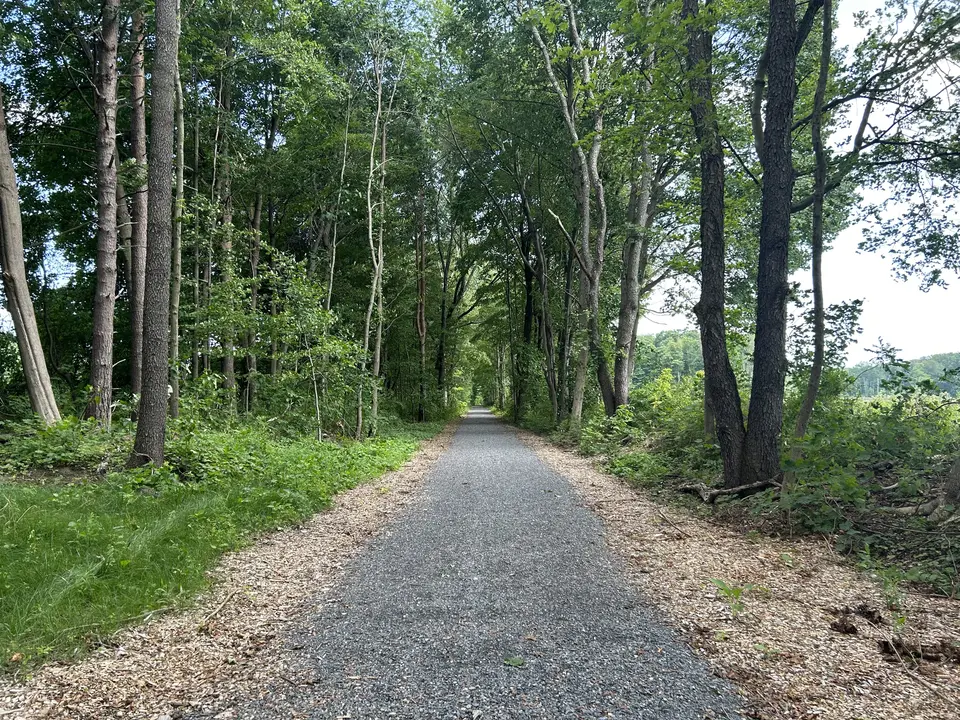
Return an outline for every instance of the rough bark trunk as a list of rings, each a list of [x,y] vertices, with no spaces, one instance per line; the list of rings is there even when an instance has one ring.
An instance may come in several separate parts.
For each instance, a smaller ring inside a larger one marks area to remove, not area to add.
[[[144,320],[144,348],[143,381],[134,449],[129,461],[130,466],[163,463],[168,398],[170,317],[171,213],[172,190],[171,185],[179,31],[176,0],[156,0],[156,41],[152,79],[152,108],[149,177],[148,244],[146,262],[146,288]]]
[[[416,245],[417,295],[416,326],[419,343],[419,367],[417,421],[424,422],[426,418],[426,339],[427,335],[426,312],[426,232],[424,212],[424,197],[422,189],[419,194]]]
[[[703,24],[698,0],[683,0],[683,16],[688,21],[686,66],[691,99],[690,112],[700,149],[701,192],[700,196],[701,280],[701,296],[694,309],[699,323],[705,370],[705,399],[715,418],[724,470],[724,484],[729,487],[740,483],[745,432],[740,394],[726,347],[724,311],[725,298],[724,173],[723,153],[713,95],[712,74],[713,35]]]
[[[133,393],[140,394],[141,388],[143,339],[144,285],[148,214],[148,189],[145,183],[133,189],[131,213],[132,223],[130,283],[131,325],[131,388]],[[144,63],[145,23],[143,12],[138,10],[133,15],[132,38],[134,42],[134,49],[131,61],[130,79],[131,126],[130,139],[133,158],[143,173],[147,168],[146,114],[146,89]]]
[[[578,355],[572,397],[570,419],[570,425],[572,429],[578,429],[582,421],[582,413],[585,396],[586,384],[586,377],[589,364],[589,355],[585,342],[581,348]],[[581,269],[580,278],[580,307],[586,307],[586,287],[588,280],[585,276],[585,272]]]
[[[767,71],[768,85],[762,152],[763,169],[754,358],[754,369],[740,482],[745,484],[778,479],[781,473],[781,439],[786,362],[786,333],[791,206],[795,173],[793,168],[791,134],[796,96],[796,57],[794,49],[797,37],[796,8],[794,0],[770,0],[770,24],[767,41],[768,67]]]
[[[795,439],[802,439],[806,434],[819,391],[824,366],[825,344],[825,313],[822,277],[823,231],[823,216],[827,177],[827,161],[822,134],[823,111],[827,84],[829,80],[832,46],[832,0],[823,0],[823,30],[818,83],[816,87],[811,125],[812,142],[815,158],[814,183],[814,199],[812,209],[812,282],[813,298],[814,352],[809,380],[803,401],[797,419],[794,432]]]
[[[98,207],[96,281],[93,314],[93,337],[91,357],[91,393],[84,417],[94,417],[101,426],[109,427],[111,421],[112,397],[114,315],[117,271],[116,146],[117,74],[117,57],[119,0],[104,0],[101,7],[101,32],[96,55],[95,107],[97,119],[96,156],[97,167],[96,178]]]
[[[170,414],[173,419],[179,417],[180,393],[180,363],[179,330],[180,297],[182,280],[182,222],[184,198],[184,154],[185,134],[183,92],[178,62],[176,70],[175,97],[175,190],[172,226],[172,277],[170,301],[170,383],[171,389],[169,403]]]
[[[233,280],[233,209],[230,134],[232,107],[232,72],[228,70],[222,74],[223,84],[221,99],[225,128],[223,137],[222,167],[220,172],[218,197],[222,206],[221,281],[226,284]],[[231,394],[230,403],[235,403],[234,392],[236,388],[235,357],[235,340],[233,328],[226,327],[222,338],[223,354],[221,369],[224,377],[223,388]],[[226,61],[228,65],[232,62],[235,53],[233,40],[232,36],[227,40]]]
[[[16,176],[7,134],[2,89],[0,87],[0,269],[8,310],[12,317],[22,367],[32,408],[46,424],[50,424],[60,420],[60,415],[54,394],[41,344],[40,336],[26,274],[22,233],[22,224]]]
[[[549,267],[547,257],[538,228],[533,226],[533,242],[537,257],[537,276],[541,302],[541,329],[545,359],[545,379],[552,410],[552,419],[555,424],[560,422],[560,404],[556,363],[554,332],[549,293]]]

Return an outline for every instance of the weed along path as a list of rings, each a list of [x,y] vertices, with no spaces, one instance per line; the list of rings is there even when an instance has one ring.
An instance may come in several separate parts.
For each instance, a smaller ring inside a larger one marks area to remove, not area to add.
[[[222,709],[224,717],[253,718],[646,718],[668,720],[738,717],[738,701],[731,687],[711,674],[710,669],[638,598],[605,545],[600,522],[580,501],[567,481],[545,466],[511,429],[486,411],[473,409],[463,421],[449,449],[441,456],[419,500],[361,554],[321,609],[287,638],[289,654],[283,678],[260,690],[259,696]]]

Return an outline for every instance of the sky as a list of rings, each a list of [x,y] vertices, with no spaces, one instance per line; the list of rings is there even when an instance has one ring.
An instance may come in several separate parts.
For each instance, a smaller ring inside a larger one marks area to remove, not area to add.
[[[950,332],[960,316],[960,279],[954,277],[948,288],[933,288],[926,292],[921,290],[919,280],[899,281],[893,275],[891,262],[875,253],[861,253],[856,249],[863,235],[863,225],[854,225],[842,231],[823,259],[823,279],[826,305],[861,298],[864,302],[860,325],[864,330],[848,353],[849,364],[871,360],[869,350],[879,339],[901,350],[901,358],[912,359],[938,353],[960,351],[960,332]],[[878,0],[847,0],[839,3],[836,45],[853,47],[862,35],[853,22],[853,13],[862,10],[869,10],[878,6]],[[652,312],[640,322],[638,331],[642,334],[654,333],[667,329],[680,329],[694,326],[687,318],[655,312],[661,301],[655,297],[651,304]],[[803,271],[790,277],[804,288],[810,288],[809,271]]]

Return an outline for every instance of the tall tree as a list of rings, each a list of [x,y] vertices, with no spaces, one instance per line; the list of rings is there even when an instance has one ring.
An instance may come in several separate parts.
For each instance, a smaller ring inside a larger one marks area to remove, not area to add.
[[[824,204],[826,189],[828,165],[823,136],[824,106],[832,58],[833,29],[832,24],[833,0],[824,0],[822,41],[818,76],[811,122],[811,135],[815,159],[814,178],[814,196],[812,208],[811,254],[813,301],[814,349],[809,379],[803,401],[795,423],[794,435],[795,439],[802,439],[806,434],[819,390],[825,359],[825,338],[826,330],[822,272],[822,263],[824,244]]]
[[[86,417],[95,417],[102,426],[109,427],[112,414],[114,318],[117,274],[116,125],[117,101],[117,56],[120,0],[104,0],[101,6],[101,24],[96,53],[95,104],[97,122],[96,145],[97,229],[96,284],[93,313],[93,336],[90,377],[91,393],[86,412]]]
[[[713,89],[713,0],[708,0],[705,11],[701,11],[699,0],[683,0],[682,16],[687,26],[686,63],[691,102],[690,113],[700,152],[700,238],[701,250],[700,267],[701,295],[694,309],[699,325],[704,362],[706,403],[716,420],[717,435],[723,460],[725,485],[734,486],[740,483],[744,433],[743,413],[737,382],[728,356],[724,313],[726,292],[724,220],[725,216],[724,159]]]
[[[133,15],[131,34],[134,45],[130,66],[130,93],[131,115],[130,142],[132,154],[138,170],[138,176],[143,178],[143,183],[133,189],[131,215],[133,225],[130,244],[130,274],[131,353],[130,368],[132,393],[138,394],[141,389],[142,365],[145,264],[147,236],[148,190],[146,183],[147,164],[146,109],[146,89],[144,63],[146,35],[144,13],[137,9]]]
[[[2,87],[0,89],[0,267],[7,307],[13,320],[24,377],[33,410],[48,424],[60,421],[60,415],[43,352],[33,304],[26,275],[20,205],[17,181],[7,134]]]
[[[144,348],[143,381],[134,449],[129,461],[130,466],[163,463],[165,442],[169,376],[170,288],[172,229],[172,193],[171,178],[173,169],[175,100],[177,79],[179,36],[178,0],[156,0],[156,43],[152,73],[151,135],[148,182],[149,200],[146,270],[147,289],[144,314]]]
[[[796,96],[797,21],[795,3],[791,0],[771,0],[766,50],[768,83],[761,160],[763,170],[754,351],[754,368],[744,448],[742,479],[745,483],[772,481],[781,475],[781,438],[786,370],[786,338],[791,210],[795,174],[792,158],[792,129]]]

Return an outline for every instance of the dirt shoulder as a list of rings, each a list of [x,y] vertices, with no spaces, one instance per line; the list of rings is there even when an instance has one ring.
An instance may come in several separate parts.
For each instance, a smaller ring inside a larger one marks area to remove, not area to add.
[[[719,674],[740,686],[753,716],[765,720],[816,718],[826,720],[940,720],[960,717],[960,601],[897,590],[896,595],[842,562],[827,543],[815,540],[791,541],[742,534],[659,503],[617,478],[600,472],[591,459],[563,450],[526,431],[521,437],[549,466],[569,480],[606,525],[608,543],[624,560],[630,578],[708,660]],[[723,591],[713,580],[721,581],[729,590]]]
[[[285,665],[279,636],[289,624],[315,608],[340,577],[347,562],[410,503],[452,438],[457,426],[454,422],[436,437],[424,443],[419,452],[401,468],[336,496],[332,507],[298,527],[265,535],[249,547],[225,556],[214,572],[215,584],[189,611],[158,617],[117,633],[110,642],[75,664],[48,664],[22,684],[0,679],[0,718],[16,720],[39,718],[147,718],[173,720],[187,711],[204,712],[221,704],[219,699],[235,697],[284,676]]]

